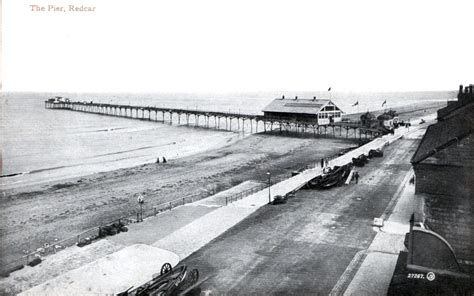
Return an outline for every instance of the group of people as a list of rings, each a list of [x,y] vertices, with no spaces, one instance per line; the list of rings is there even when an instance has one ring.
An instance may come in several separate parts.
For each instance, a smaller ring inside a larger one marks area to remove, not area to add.
[[[163,158],[162,163],[166,163],[167,161],[165,157],[163,155],[162,160]],[[158,157],[156,161],[156,163],[160,163],[160,158]]]
[[[328,167],[329,165],[329,160],[327,159],[321,159],[320,164],[321,162],[321,168]]]

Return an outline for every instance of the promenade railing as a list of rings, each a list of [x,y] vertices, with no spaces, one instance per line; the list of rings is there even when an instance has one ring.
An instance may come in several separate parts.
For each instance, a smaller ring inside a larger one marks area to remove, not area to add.
[[[241,192],[236,193],[225,197],[226,203],[227,206],[228,204],[244,198],[245,197],[255,193],[262,190],[263,189],[268,187],[268,185],[266,184],[260,184],[256,186],[248,189]]]
[[[85,245],[90,243],[104,236],[102,232],[105,227],[115,225],[125,226],[134,223],[141,222],[145,218],[151,217],[170,210],[177,207],[205,198],[201,193],[192,195],[157,204],[152,204],[149,206],[143,207],[141,211],[133,215],[124,216],[99,226],[94,227],[64,239],[45,244],[34,251],[26,254],[16,259],[4,264],[0,268],[0,276],[7,276],[12,272],[20,269],[27,265],[35,265],[39,258],[56,253],[68,247],[80,244]],[[259,185],[241,192],[226,196],[226,205],[232,202],[245,197],[265,188],[266,184],[259,184]]]

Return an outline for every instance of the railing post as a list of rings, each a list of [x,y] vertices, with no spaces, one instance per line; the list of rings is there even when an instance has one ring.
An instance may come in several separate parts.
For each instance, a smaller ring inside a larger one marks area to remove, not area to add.
[[[183,196],[183,205],[185,205],[185,198]]]
[[[170,211],[172,208],[172,203],[170,201],[169,206]]]
[[[157,212],[156,207],[153,207],[155,217],[157,214]]]

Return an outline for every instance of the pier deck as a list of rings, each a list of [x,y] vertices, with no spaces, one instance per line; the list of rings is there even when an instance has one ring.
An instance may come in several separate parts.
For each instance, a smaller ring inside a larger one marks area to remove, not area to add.
[[[316,120],[285,119],[276,117],[271,117],[255,114],[248,114],[229,112],[198,110],[150,106],[139,106],[116,104],[98,103],[82,101],[57,101],[47,100],[45,103],[45,109],[56,109],[82,112],[135,119],[190,126],[253,133],[272,131],[304,133],[310,133],[314,135],[329,135],[350,138],[359,138],[372,139],[381,135],[381,131],[364,127],[354,122],[340,122],[323,125],[319,125]]]

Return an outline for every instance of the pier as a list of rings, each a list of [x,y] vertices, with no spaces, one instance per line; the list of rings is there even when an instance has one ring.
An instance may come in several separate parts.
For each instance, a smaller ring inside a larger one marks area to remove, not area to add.
[[[52,99],[45,101],[45,109],[53,109],[66,110],[118,117],[198,127],[221,130],[256,133],[260,132],[301,133],[307,133],[315,135],[324,135],[336,137],[372,139],[382,135],[382,132],[376,129],[366,128],[355,122],[336,122],[322,125],[317,123],[317,120],[303,119],[294,118],[292,119],[260,115],[229,112],[210,111],[176,108],[144,106],[139,106],[115,104],[73,101],[61,99]]]

